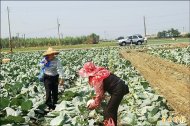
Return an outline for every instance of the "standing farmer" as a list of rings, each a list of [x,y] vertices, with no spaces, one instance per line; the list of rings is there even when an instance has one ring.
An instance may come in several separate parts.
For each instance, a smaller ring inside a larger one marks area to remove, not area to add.
[[[41,65],[44,69],[44,76],[43,80],[46,92],[46,99],[45,104],[47,105],[47,109],[51,110],[52,108],[54,111],[55,107],[55,104],[57,104],[58,98],[58,84],[64,85],[63,74],[63,66],[62,66],[60,61],[54,56],[60,53],[59,52],[54,50],[53,48],[49,47],[47,51],[43,53],[43,54],[44,57],[40,63],[40,67]]]
[[[79,70],[79,75],[82,77],[88,77],[90,86],[94,87],[96,95],[91,103],[87,104],[89,109],[91,110],[97,108],[100,104],[102,100],[104,97],[104,93],[107,91],[111,96],[111,97],[104,111],[104,125],[107,126],[116,126],[117,124],[117,113],[119,105],[125,94],[129,93],[129,91],[128,87],[125,83],[125,82],[115,75],[111,73],[106,69],[104,67],[100,67],[96,66],[91,62],[88,62],[84,64],[83,68]]]

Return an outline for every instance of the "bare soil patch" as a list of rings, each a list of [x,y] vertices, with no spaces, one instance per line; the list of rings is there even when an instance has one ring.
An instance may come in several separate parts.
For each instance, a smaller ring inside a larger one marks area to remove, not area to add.
[[[188,120],[188,124],[190,124],[190,72],[190,67],[187,67],[183,65],[177,64],[174,63],[167,60],[161,59],[163,58],[158,57],[148,54],[143,51],[128,50],[123,50],[119,52],[122,56],[122,57],[130,61],[132,64],[149,83],[152,88],[161,95],[163,95],[167,100],[169,104],[175,111],[177,115],[181,115],[185,116]]]

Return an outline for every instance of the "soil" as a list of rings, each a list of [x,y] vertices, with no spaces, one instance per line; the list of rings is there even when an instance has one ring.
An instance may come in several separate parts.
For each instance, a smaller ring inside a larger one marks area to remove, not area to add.
[[[186,67],[185,65],[177,64],[175,63],[159,57],[154,56],[142,51],[128,50],[121,50],[120,53],[122,57],[130,61],[132,64],[149,83],[152,88],[159,94],[166,98],[169,104],[175,111],[176,115],[183,116],[185,116],[188,121],[188,124],[190,124],[190,67]]]

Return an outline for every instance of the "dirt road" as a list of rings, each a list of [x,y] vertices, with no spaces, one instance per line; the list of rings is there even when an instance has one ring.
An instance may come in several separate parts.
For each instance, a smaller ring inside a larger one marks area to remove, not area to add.
[[[120,52],[122,56],[131,62],[132,64],[141,74],[150,84],[150,86],[154,88],[159,94],[164,96],[168,101],[169,105],[174,109],[177,115],[181,115],[186,116],[187,120],[188,118],[188,124],[190,121],[190,68],[182,65],[173,63],[155,56],[150,55],[144,52],[130,51],[128,51],[124,50]]]

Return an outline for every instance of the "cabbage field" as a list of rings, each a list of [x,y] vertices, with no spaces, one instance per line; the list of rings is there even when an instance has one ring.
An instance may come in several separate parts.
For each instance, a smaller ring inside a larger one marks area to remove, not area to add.
[[[133,126],[140,125],[149,126],[178,125],[187,125],[174,120],[168,121],[162,120],[174,116],[173,109],[168,106],[167,101],[163,96],[159,95],[150,87],[148,83],[131,64],[130,62],[120,57],[119,52],[120,47],[115,47],[111,48],[105,48],[97,49],[93,48],[84,50],[79,50],[75,49],[66,51],[61,51],[57,58],[61,59],[65,74],[65,91],[61,87],[59,90],[59,100],[54,111],[48,113],[44,112],[45,90],[43,84],[37,80],[37,75],[39,74],[40,68],[37,64],[40,62],[43,52],[39,51],[33,52],[20,52],[12,54],[2,54],[4,58],[10,58],[12,62],[5,64],[1,64],[1,72],[0,77],[1,85],[0,100],[0,125],[5,125],[9,124],[14,125],[30,125],[34,126],[41,125],[52,125],[75,126],[99,126],[103,119],[103,109],[109,99],[109,95],[107,95],[100,108],[92,111],[88,110],[86,107],[86,102],[94,96],[94,91],[88,84],[87,79],[84,79],[78,76],[77,72],[85,62],[92,61],[97,65],[106,67],[112,72],[123,79],[129,87],[130,93],[125,96],[119,108],[118,117],[118,126]],[[181,59],[186,59],[180,62],[187,64],[189,63],[184,56],[181,58],[177,58],[177,62]],[[182,54],[175,54],[180,56]]]
[[[173,62],[175,62],[180,64],[184,64],[185,65],[190,66],[190,46],[186,47],[188,48],[183,48],[171,49],[165,50],[167,49],[159,49],[151,50],[149,53],[153,55],[159,56],[163,58],[171,60]]]

